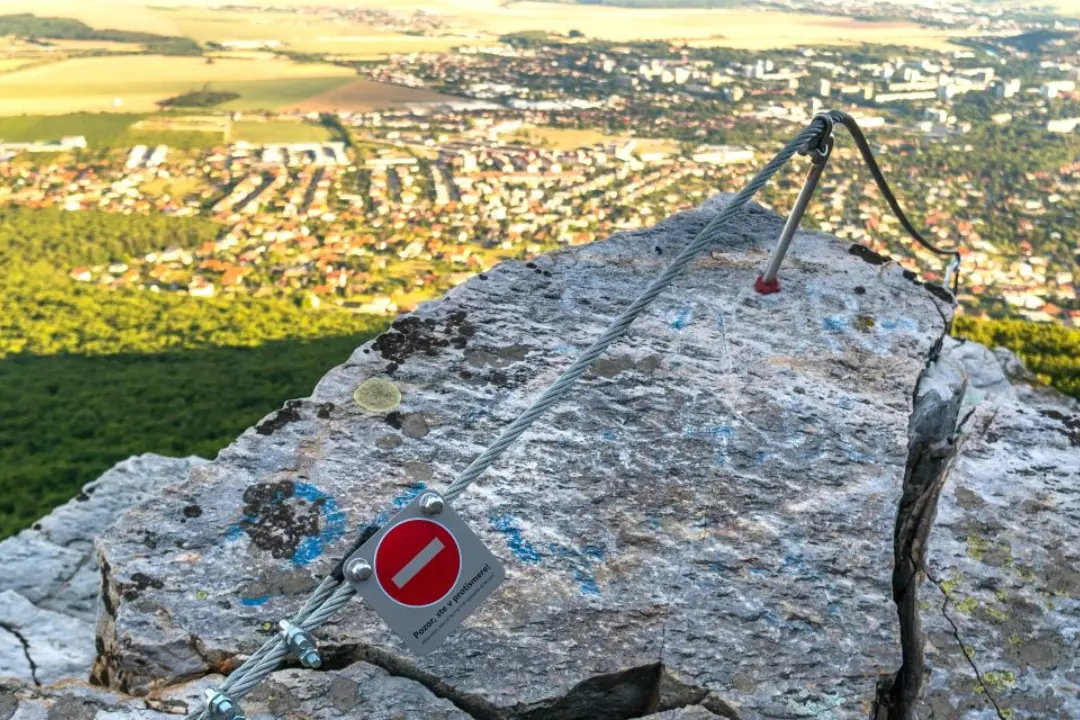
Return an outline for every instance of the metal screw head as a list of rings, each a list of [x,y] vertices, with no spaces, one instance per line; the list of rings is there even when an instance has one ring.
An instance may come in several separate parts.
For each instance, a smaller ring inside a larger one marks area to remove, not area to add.
[[[424,514],[431,515],[436,515],[441,513],[445,507],[445,501],[441,496],[435,493],[427,493],[420,499],[419,507]]]
[[[318,669],[321,665],[321,658],[318,652],[314,650],[309,650],[300,655],[301,663],[306,667],[312,669]]]
[[[361,582],[365,581],[371,577],[373,573],[373,569],[369,562],[362,558],[353,558],[347,562],[344,568],[344,574],[347,580],[351,582]]]
[[[237,704],[232,701],[229,697],[218,691],[211,689],[206,689],[207,705],[207,709],[210,715],[213,720],[246,720],[243,712]]]

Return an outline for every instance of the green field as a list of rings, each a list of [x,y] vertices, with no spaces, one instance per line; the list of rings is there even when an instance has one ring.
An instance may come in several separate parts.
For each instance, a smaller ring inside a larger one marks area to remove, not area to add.
[[[232,138],[258,144],[318,142],[332,140],[332,134],[326,127],[305,123],[283,121],[275,122],[238,121],[234,123],[232,129]]]
[[[129,127],[144,116],[140,114],[103,114],[78,113],[65,115],[29,115],[0,117],[0,139],[10,142],[20,142],[52,140],[68,135],[84,135],[91,146],[112,145],[122,144]]]

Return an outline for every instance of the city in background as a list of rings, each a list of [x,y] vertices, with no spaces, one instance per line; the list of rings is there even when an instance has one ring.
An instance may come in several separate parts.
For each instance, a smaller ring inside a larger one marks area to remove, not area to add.
[[[735,192],[820,109],[843,108],[858,118],[907,213],[935,242],[963,252],[961,331],[985,341],[1012,345],[1047,382],[1080,393],[1076,223],[1080,195],[1080,8],[1069,2],[774,2],[634,0],[580,3],[376,0],[370,3],[160,4],[12,3],[0,21],[0,327],[0,485],[13,488],[0,506],[7,533],[64,499],[118,458],[145,451],[209,454],[289,397],[307,395],[314,380],[395,317],[493,265],[653,225],[722,191]],[[850,140],[840,131],[833,158],[803,224],[892,256],[930,282],[941,282],[943,261],[911,242],[883,201]],[[785,215],[802,185],[806,160],[798,160],[758,200]]]

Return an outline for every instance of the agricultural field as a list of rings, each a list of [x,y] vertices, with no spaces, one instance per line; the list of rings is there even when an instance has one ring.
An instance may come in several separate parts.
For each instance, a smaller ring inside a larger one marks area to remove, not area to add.
[[[373,110],[414,103],[429,103],[458,100],[458,99],[427,90],[381,83],[363,79],[357,79],[327,92],[298,103],[290,109],[311,112],[328,112],[337,110],[358,111]]]
[[[630,8],[585,4],[572,6],[548,2],[507,2],[503,0],[366,0],[363,6],[407,12],[421,8],[445,14],[451,21],[447,36],[425,37],[384,33],[359,23],[331,22],[316,16],[273,11],[296,4],[291,0],[233,0],[228,4],[266,7],[259,13],[214,9],[215,0],[106,0],[80,4],[71,0],[4,0],[9,12],[31,12],[76,18],[96,27],[111,27],[186,36],[200,42],[238,40],[278,40],[292,51],[325,53],[365,59],[398,52],[447,50],[457,45],[493,41],[501,34],[533,30],[565,33],[575,29],[590,37],[616,40],[667,39],[751,49],[793,46],[797,44],[898,44],[934,49],[949,49],[952,34],[906,22],[861,22],[846,18],[788,12],[711,9]],[[1072,0],[1045,0],[1061,4],[1063,14],[1080,15],[1080,4]],[[321,6],[347,6],[356,4],[350,0],[319,0]]]
[[[0,117],[0,139],[10,142],[26,142],[40,140],[54,140],[66,135],[84,135],[91,146],[111,145],[120,143],[131,125],[143,117],[140,115],[134,114],[114,113],[116,114],[76,114],[49,116],[37,115],[24,115]]]
[[[227,106],[231,109],[273,109],[323,93],[355,76],[350,69],[326,64],[298,64],[285,59],[258,61],[224,59],[208,64],[206,59],[198,57],[143,56],[137,57],[112,56],[73,59],[0,75],[0,115],[122,111],[142,113],[156,111],[158,102],[174,95],[208,86],[215,90],[238,92],[243,97]]]
[[[245,141],[257,144],[324,142],[332,139],[332,133],[325,127],[308,123],[288,121],[239,121],[232,124],[231,138],[235,141]]]

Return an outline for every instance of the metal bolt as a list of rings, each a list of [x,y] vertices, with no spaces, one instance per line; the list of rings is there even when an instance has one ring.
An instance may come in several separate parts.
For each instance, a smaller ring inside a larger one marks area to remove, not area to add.
[[[422,512],[427,515],[436,515],[441,513],[445,507],[445,501],[440,495],[433,493],[426,493],[421,499],[419,505]]]
[[[345,564],[344,571],[345,577],[351,582],[361,582],[365,581],[371,577],[373,573],[373,569],[369,562],[362,558],[352,558]]]
[[[207,705],[207,710],[212,720],[246,720],[246,717],[239,705],[226,695],[218,691],[211,689],[206,689]]]
[[[279,624],[282,634],[292,652],[297,655],[303,665],[308,668],[315,669],[321,667],[321,659],[315,642],[310,635],[299,627],[286,620],[281,620]]]

